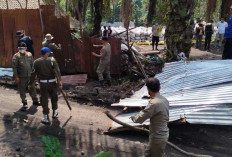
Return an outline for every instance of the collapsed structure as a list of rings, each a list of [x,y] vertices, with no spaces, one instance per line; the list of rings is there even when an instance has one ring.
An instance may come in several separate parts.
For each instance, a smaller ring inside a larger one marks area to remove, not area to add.
[[[165,96],[169,100],[170,104],[170,122],[181,120],[185,121],[192,124],[202,124],[225,125],[232,125],[232,98],[231,100],[232,94],[231,90],[232,84],[232,77],[231,79],[232,71],[231,67],[232,65],[232,60],[211,60],[207,61],[175,62],[166,64],[163,72],[155,76],[161,81],[161,95]],[[135,93],[131,98],[127,98],[122,100],[118,103],[111,105],[114,106],[119,106],[131,108],[141,107],[145,107],[148,103],[149,99],[143,98],[148,94],[145,85],[142,89]],[[132,115],[138,114],[136,111],[131,113],[124,113],[117,116],[116,118],[131,125],[139,125],[134,123],[128,118]],[[112,128],[120,128],[121,126],[113,122],[112,124]],[[149,125],[149,120],[143,124]]]

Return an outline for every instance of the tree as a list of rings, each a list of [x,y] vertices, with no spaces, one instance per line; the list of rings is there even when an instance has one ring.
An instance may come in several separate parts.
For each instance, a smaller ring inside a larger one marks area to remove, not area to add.
[[[217,0],[207,0],[207,5],[206,16],[206,20],[208,23],[211,19],[212,20],[213,13],[216,9]]]
[[[127,40],[129,46],[129,35],[128,31],[130,23],[130,21],[132,17],[132,8],[133,8],[132,4],[132,0],[122,0],[121,9],[121,13],[122,21],[124,25],[125,29],[126,27],[127,33]]]
[[[101,28],[102,16],[101,12],[103,4],[103,0],[95,0],[93,6],[94,4],[94,21],[92,22],[94,22],[93,26],[94,24],[94,28],[92,34],[93,35],[100,35],[101,33]]]
[[[151,26],[156,13],[155,10],[156,12],[156,6],[157,0],[149,0],[149,8],[147,18],[147,25],[150,26]]]
[[[194,22],[193,20],[195,0],[169,0],[168,15],[167,26],[165,34],[166,41],[168,52],[167,50],[166,56],[168,61],[173,60],[175,59],[178,53],[183,52],[185,53],[186,57],[189,57],[189,55],[192,43],[193,31]]]
[[[224,19],[229,20],[230,11],[230,7],[232,4],[232,0],[222,0],[221,9],[221,17],[226,18]]]

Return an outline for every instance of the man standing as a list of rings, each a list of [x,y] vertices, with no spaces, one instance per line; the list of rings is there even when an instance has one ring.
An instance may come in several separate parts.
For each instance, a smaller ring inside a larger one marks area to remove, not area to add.
[[[112,33],[112,31],[111,26],[108,26],[108,37],[111,37]]]
[[[224,36],[226,41],[224,47],[223,56],[222,54],[222,59],[232,59],[232,4],[230,7],[230,12],[231,16],[230,17],[229,24],[225,32],[225,36]]]
[[[50,57],[53,56],[53,52],[57,50],[57,51],[61,51],[61,44],[56,45],[55,43],[52,43],[52,39],[55,38],[50,34],[46,34],[44,41],[42,42],[42,46],[45,47],[47,47],[52,51]]]
[[[204,35],[204,25],[203,25],[201,20],[199,20],[199,22],[196,26],[196,48],[201,48],[202,42],[201,44],[202,40],[202,36]]]
[[[23,106],[20,110],[24,111],[28,108],[27,104],[26,95],[26,89],[28,85],[33,67],[33,57],[31,53],[26,51],[27,49],[27,47],[25,43],[24,42],[20,42],[18,46],[18,52],[14,55],[12,60],[13,66],[13,73],[15,81],[18,85],[18,87]],[[29,93],[33,101],[33,105],[37,105],[38,106],[39,104],[35,87],[35,86],[34,82],[31,86],[31,89],[29,89]]]
[[[218,22],[217,26],[218,30],[218,34],[217,34],[219,41],[219,46],[218,44],[219,48],[221,48],[223,39],[224,39],[225,30],[228,26],[228,24],[223,17],[222,19],[221,17],[221,21]]]
[[[106,73],[106,77],[107,83],[110,87],[111,83],[110,78],[111,80],[110,71],[110,67],[111,51],[111,46],[108,41],[108,38],[104,37],[102,37],[101,41],[103,45],[103,47],[100,51],[100,55],[95,53],[96,52],[92,52],[92,55],[96,57],[99,57],[100,59],[100,60],[97,70],[98,77],[100,84],[100,86],[104,86],[104,82],[103,73]],[[96,47],[95,44],[94,46]]]
[[[153,24],[152,31],[152,47],[154,51],[154,46],[156,42],[156,50],[158,50],[159,36],[159,35],[161,31],[161,29],[158,25],[158,24],[157,22],[154,26]]]
[[[142,124],[145,120],[150,119],[149,146],[147,150],[145,152],[145,156],[148,157],[163,157],[164,155],[166,144],[168,140],[169,134],[168,121],[169,123],[169,103],[167,99],[165,97],[161,96],[159,92],[160,88],[160,83],[158,79],[154,78],[149,78],[146,82],[147,89],[149,94],[151,98],[147,107],[143,110],[137,115],[131,117],[131,120],[136,123],[140,123]]]
[[[108,38],[108,29],[107,31],[106,26],[104,26],[103,35],[103,37]]]
[[[34,61],[34,70],[32,73],[29,84],[29,89],[34,82],[36,76],[38,77],[40,84],[40,91],[41,95],[40,100],[43,110],[44,118],[40,121],[45,124],[50,124],[49,115],[48,99],[49,95],[51,97],[51,101],[53,112],[52,118],[57,118],[58,116],[58,110],[57,112],[58,106],[58,98],[57,89],[58,91],[57,84],[57,80],[55,77],[54,69],[58,75],[60,81],[61,76],[60,71],[58,65],[56,61],[53,57],[49,57],[51,51],[48,47],[43,47],[41,50],[42,55],[43,56]],[[62,83],[58,81],[59,87],[60,88],[62,88]]]
[[[210,22],[206,24],[205,29],[205,50],[210,51],[210,46],[212,35],[214,32],[213,20],[210,21]]]
[[[33,57],[34,55],[33,41],[32,41],[31,37],[27,36],[21,31],[17,31],[16,36],[17,37],[19,38],[18,43],[18,44],[22,42],[24,42],[27,46],[27,51],[31,53]]]

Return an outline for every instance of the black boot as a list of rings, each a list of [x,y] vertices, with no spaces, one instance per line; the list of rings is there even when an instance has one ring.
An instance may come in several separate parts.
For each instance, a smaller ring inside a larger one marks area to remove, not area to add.
[[[27,104],[27,102],[24,102],[23,104],[23,108],[22,106],[20,110],[22,111],[26,111],[28,107]]]
[[[111,81],[109,80],[107,80],[107,85],[110,86],[111,86]]]
[[[41,106],[41,104],[37,101],[33,101],[33,105],[37,106]]]

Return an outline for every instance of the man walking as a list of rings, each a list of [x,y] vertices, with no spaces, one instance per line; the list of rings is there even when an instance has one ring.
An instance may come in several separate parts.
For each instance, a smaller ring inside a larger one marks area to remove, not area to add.
[[[40,91],[41,95],[40,100],[43,110],[44,118],[40,121],[45,124],[50,124],[49,115],[48,98],[50,95],[51,99],[52,109],[53,111],[52,118],[57,118],[58,116],[58,110],[57,112],[58,106],[58,96],[57,92],[58,88],[57,87],[57,83],[59,84],[59,88],[62,88],[62,84],[61,82],[57,82],[54,71],[55,70],[58,75],[60,81],[61,76],[60,71],[58,65],[56,61],[53,57],[49,57],[51,51],[48,47],[44,47],[41,49],[42,57],[34,61],[34,70],[32,73],[29,84],[29,89],[34,82],[36,76],[38,77],[40,84]]]
[[[61,44],[56,45],[55,43],[52,43],[52,39],[55,38],[50,34],[46,34],[45,37],[44,41],[42,43],[43,48],[44,47],[48,47],[51,51],[50,57],[53,56],[53,52],[56,51],[61,51]]]
[[[229,24],[225,32],[225,36],[224,36],[226,41],[225,42],[224,49],[222,57],[222,59],[232,59],[232,4],[230,7],[230,12],[231,16],[230,17]]]
[[[107,84],[110,86],[111,84],[110,78],[111,80],[110,71],[110,67],[111,51],[111,46],[108,41],[108,38],[104,37],[102,37],[101,41],[103,45],[103,47],[100,51],[100,55],[95,53],[96,52],[92,52],[92,55],[96,57],[100,58],[100,60],[97,70],[98,77],[100,84],[100,86],[104,86],[104,82],[103,73],[107,74],[106,75]]]
[[[24,111],[28,108],[26,97],[26,91],[33,67],[33,57],[31,53],[26,51],[27,49],[27,47],[25,43],[24,42],[20,42],[18,46],[18,52],[14,55],[12,61],[13,65],[13,73],[15,81],[18,85],[18,87],[22,103],[23,103],[23,108],[22,106],[21,110]],[[39,104],[35,87],[35,86],[34,82],[31,86],[31,89],[29,89],[29,93],[33,101],[33,105],[37,105],[38,106]]]
[[[157,22],[154,26],[153,24],[152,31],[152,48],[154,51],[154,46],[156,43],[156,50],[158,50],[159,37],[160,31],[161,33],[161,29],[158,24]]]
[[[222,45],[222,42],[224,38],[225,31],[228,26],[228,24],[223,17],[222,19],[221,17],[221,21],[218,22],[217,26],[218,30],[218,34],[217,34],[219,41],[218,40],[219,43],[218,45],[220,49]]]
[[[204,34],[204,25],[203,25],[201,20],[199,20],[199,22],[196,26],[196,48],[199,48],[200,49],[202,45],[202,37]]]
[[[161,96],[159,92],[160,88],[160,83],[158,79],[154,78],[149,78],[146,82],[147,89],[149,94],[151,98],[147,107],[143,110],[137,115],[131,117],[131,120],[135,123],[140,123],[142,124],[145,120],[150,119],[149,140],[149,146],[147,150],[145,152],[145,157],[164,157],[164,155],[166,144],[168,140],[169,134],[168,121],[169,123],[169,103],[167,99],[165,97]]]
[[[27,51],[31,53],[33,57],[34,55],[34,53],[33,42],[31,38],[32,37],[27,36],[21,31],[17,31],[16,36],[17,37],[19,38],[18,43],[19,45],[22,41],[23,42],[27,45]]]
[[[214,32],[213,20],[210,21],[210,22],[206,24],[205,29],[205,50],[210,51],[210,46],[212,35]]]

